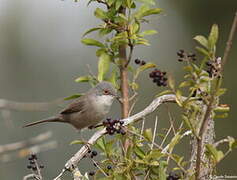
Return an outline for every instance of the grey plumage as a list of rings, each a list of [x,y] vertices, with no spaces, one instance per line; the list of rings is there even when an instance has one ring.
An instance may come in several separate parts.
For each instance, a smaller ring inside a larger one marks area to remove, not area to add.
[[[61,111],[58,115],[42,120],[27,124],[23,127],[27,127],[42,123],[49,122],[59,122],[68,123],[72,125],[77,129],[81,129],[89,126],[93,126],[100,122],[105,116],[109,111],[112,104],[113,100],[116,95],[116,90],[111,83],[107,82],[99,82],[95,87],[90,89],[86,94],[80,97],[75,100],[67,107]]]

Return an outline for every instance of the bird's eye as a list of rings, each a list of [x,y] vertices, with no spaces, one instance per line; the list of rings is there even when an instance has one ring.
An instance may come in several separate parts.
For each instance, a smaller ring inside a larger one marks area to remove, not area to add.
[[[104,94],[107,95],[109,94],[109,91],[108,90],[104,90]]]

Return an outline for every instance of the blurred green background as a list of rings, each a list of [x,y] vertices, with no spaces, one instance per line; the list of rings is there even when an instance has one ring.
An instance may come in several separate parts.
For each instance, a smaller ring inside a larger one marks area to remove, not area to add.
[[[87,74],[86,64],[90,64],[93,71],[96,71],[97,60],[95,56],[95,48],[83,46],[80,42],[83,32],[100,23],[93,15],[94,4],[87,7],[87,1],[81,0],[78,4],[68,0],[63,1],[59,0],[0,0],[0,98],[17,101],[38,102],[44,102],[86,91],[90,87],[86,84],[78,84],[73,81],[79,76]],[[158,6],[165,10],[162,15],[152,18],[150,23],[145,28],[156,29],[159,33],[151,38],[151,47],[140,47],[135,50],[134,58],[139,58],[157,63],[161,69],[171,72],[177,81],[181,80],[183,74],[181,64],[177,62],[176,52],[181,49],[194,52],[195,42],[191,39],[198,34],[208,35],[212,23],[218,23],[220,30],[220,37],[217,49],[218,55],[222,56],[237,5],[237,0],[158,0]],[[25,129],[21,128],[26,123],[44,118],[57,112],[63,106],[60,105],[45,112],[11,112],[12,127],[8,125],[0,115],[0,144],[4,144],[24,140],[49,130],[53,132],[53,139],[58,141],[58,148],[39,154],[40,162],[46,165],[43,174],[45,179],[51,179],[57,175],[69,157],[79,149],[78,145],[69,146],[70,142],[80,137],[71,126],[62,124],[47,124]],[[222,98],[222,102],[231,105],[231,110],[228,119],[216,119],[216,138],[220,139],[228,135],[236,137],[237,133],[236,111],[237,99],[236,91],[237,85],[234,74],[237,63],[237,35],[233,42],[233,46],[225,69],[224,84],[228,91]],[[0,162],[0,180],[20,179],[29,172],[27,168],[27,157],[8,162]],[[163,89],[156,86],[151,82],[146,74],[139,80],[141,86],[139,99],[135,111],[139,111],[149,103],[155,95]],[[237,152],[233,151],[218,167],[218,174],[237,175],[236,163],[237,159]],[[159,120],[159,129],[167,126],[167,113],[158,110]],[[94,168],[91,162],[83,161],[79,166],[83,171]],[[119,106],[115,103],[110,114],[113,117],[119,117]],[[83,131],[83,138],[89,138],[93,131]],[[190,149],[185,146],[179,148],[184,154],[188,154]],[[174,120],[181,120],[177,113]],[[153,121],[147,122],[153,124]]]

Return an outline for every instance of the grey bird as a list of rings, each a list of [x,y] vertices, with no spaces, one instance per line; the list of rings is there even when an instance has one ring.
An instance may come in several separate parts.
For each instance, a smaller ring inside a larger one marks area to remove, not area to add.
[[[109,111],[110,109],[117,92],[116,90],[111,83],[103,81],[99,83],[95,86],[96,87],[91,88],[87,93],[80,97],[75,100],[59,113],[58,115],[41,120],[25,125],[24,127],[27,127],[42,123],[49,122],[57,122],[68,123],[75,127],[75,128],[79,130],[84,128],[87,127],[92,127],[99,123],[106,115]]]

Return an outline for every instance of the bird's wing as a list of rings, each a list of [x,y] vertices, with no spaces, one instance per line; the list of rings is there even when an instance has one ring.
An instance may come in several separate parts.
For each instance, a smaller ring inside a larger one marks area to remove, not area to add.
[[[72,113],[81,112],[84,110],[85,103],[84,101],[84,97],[82,96],[80,97],[73,102],[67,107],[60,112],[60,114],[68,114]]]

